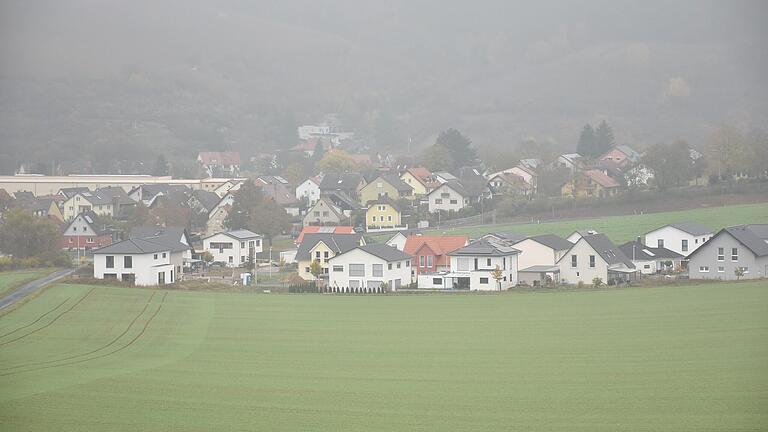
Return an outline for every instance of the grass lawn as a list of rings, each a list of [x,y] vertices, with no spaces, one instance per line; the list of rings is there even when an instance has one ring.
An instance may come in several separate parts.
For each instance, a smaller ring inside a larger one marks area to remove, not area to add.
[[[56,269],[30,269],[28,270],[11,271],[5,272],[0,272],[0,297],[10,293],[22,285],[28,282],[45,276],[53,272]]]
[[[218,294],[59,284],[0,320],[0,422],[7,431],[150,431],[224,431],[239,430],[314,431],[365,430],[504,431],[767,430],[768,419],[768,285],[765,281],[694,286],[494,295],[355,296]]]
[[[435,230],[434,233],[459,234],[467,234],[474,238],[493,231],[512,231],[530,235],[550,233],[565,237],[577,229],[588,228],[595,229],[605,234],[615,242],[622,243],[643,235],[653,229],[670,223],[686,221],[696,221],[716,231],[726,226],[741,224],[758,223],[768,223],[768,203],[753,204],[719,207],[711,207],[699,209],[639,215],[617,216],[543,223],[539,224],[489,225],[477,227],[464,227],[446,230]]]

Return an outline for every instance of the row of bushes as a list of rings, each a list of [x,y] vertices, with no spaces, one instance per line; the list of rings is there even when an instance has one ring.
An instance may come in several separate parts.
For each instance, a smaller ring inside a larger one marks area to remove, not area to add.
[[[35,256],[24,258],[16,258],[8,256],[4,256],[0,257],[0,271],[5,271],[32,268],[59,267],[67,267],[71,266],[71,262],[70,258],[67,254],[62,252],[63,253],[55,253],[45,254],[41,256]]]

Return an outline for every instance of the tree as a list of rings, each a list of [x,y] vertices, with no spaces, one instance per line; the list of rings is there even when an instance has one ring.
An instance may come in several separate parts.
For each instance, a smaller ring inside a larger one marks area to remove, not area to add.
[[[339,149],[334,149],[324,155],[322,159],[316,164],[316,170],[323,173],[336,172],[336,173],[351,172],[359,170],[359,164],[353,159],[352,159],[348,153]]]
[[[454,163],[460,166],[462,166],[470,163],[476,159],[476,153],[475,149],[471,147],[472,141],[455,129],[451,128],[440,133],[436,140],[435,145],[445,147],[448,151]]]
[[[313,168],[311,162],[305,158],[301,160],[295,161],[287,165],[283,173],[283,177],[292,185],[298,185],[312,175]]]
[[[599,156],[609,151],[615,144],[614,136],[612,128],[611,128],[604,119],[598,126],[595,131],[594,152],[592,156],[595,157]]]
[[[648,148],[642,160],[642,164],[654,172],[654,179],[657,189],[662,190],[671,187],[687,185],[694,174],[693,162],[690,156],[690,150],[686,141],[677,141],[670,145],[660,144],[656,144]]]
[[[164,155],[163,154],[159,154],[156,160],[152,171],[152,175],[157,176],[165,176],[169,175],[169,165]]]
[[[130,215],[126,224],[126,230],[129,231],[136,227],[150,225],[152,225],[152,217],[148,209],[140,200],[133,209]]]
[[[596,156],[595,151],[595,132],[590,124],[585,124],[580,135],[579,140],[577,146],[577,153],[583,156],[587,157],[591,157]]]
[[[316,142],[315,146],[314,151],[311,158],[312,164],[315,165],[321,160],[322,160],[326,153],[324,145],[319,138]]]
[[[599,277],[595,277],[592,281],[592,285],[595,287],[599,287],[603,285],[603,282],[601,278]]]
[[[317,281],[320,277],[323,273],[323,269],[321,264],[319,260],[312,260],[309,267],[310,268],[310,272]]]
[[[212,253],[208,251],[203,251],[201,254],[201,258],[205,263],[209,264],[214,261],[214,257]]]
[[[0,250],[17,258],[39,257],[45,255],[49,255],[59,251],[59,239],[60,233],[58,227],[46,218],[35,217],[23,209],[11,209],[4,216],[0,229]]]
[[[431,171],[452,171],[455,167],[455,162],[450,152],[446,147],[439,145],[432,145],[425,149],[421,154],[419,159],[422,165],[429,169]]]
[[[289,217],[284,208],[271,200],[263,200],[260,204],[250,209],[248,218],[247,228],[254,232],[261,234],[266,238],[271,246],[273,238],[290,229],[291,225]]]
[[[715,174],[721,179],[730,179],[735,175],[747,171],[749,164],[749,150],[745,142],[745,138],[739,130],[732,126],[723,126],[713,132],[709,142],[710,159],[714,164],[713,169]]]
[[[249,223],[251,209],[259,205],[264,201],[264,197],[262,191],[254,185],[252,181],[245,181],[241,186],[234,194],[234,201],[232,207],[227,216],[224,222],[225,226],[230,229],[239,229],[246,228]]]
[[[493,277],[495,281],[499,291],[501,291],[501,283],[503,278],[503,274],[501,269],[500,269],[499,265],[496,265],[494,270],[491,272],[491,276]]]
[[[745,272],[744,268],[742,267],[737,267],[734,269],[734,273],[737,278],[737,280],[741,280],[739,279],[744,276]]]

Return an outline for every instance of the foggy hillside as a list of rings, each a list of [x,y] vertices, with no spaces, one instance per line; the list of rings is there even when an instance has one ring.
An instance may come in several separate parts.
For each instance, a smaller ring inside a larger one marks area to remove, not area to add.
[[[768,126],[768,95],[764,81],[768,73],[765,25],[768,9],[763,2],[681,1],[675,3],[596,1],[586,6],[570,2],[544,2],[536,5],[509,2],[367,1],[144,1],[52,0],[35,2],[7,1],[0,6],[0,155],[4,172],[31,158],[121,158],[151,161],[158,152],[188,156],[200,149],[238,149],[250,154],[293,145],[295,126],[319,120],[325,113],[338,112],[349,128],[372,140],[383,127],[390,132],[375,145],[401,152],[409,135],[420,145],[431,142],[438,131],[452,126],[461,130],[479,146],[514,145],[527,138],[553,142],[562,150],[573,150],[582,124],[607,119],[615,129],[617,142],[639,147],[686,138],[693,148],[702,147],[711,129],[726,122],[747,128]]]

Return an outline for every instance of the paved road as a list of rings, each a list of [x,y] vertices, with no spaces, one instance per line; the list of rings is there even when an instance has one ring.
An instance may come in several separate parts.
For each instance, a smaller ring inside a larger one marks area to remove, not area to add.
[[[15,291],[0,300],[0,310],[1,310],[11,305],[37,291],[47,285],[69,275],[74,272],[74,269],[64,269],[51,274],[43,278],[32,281],[24,285]]]

